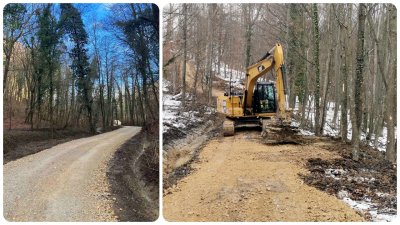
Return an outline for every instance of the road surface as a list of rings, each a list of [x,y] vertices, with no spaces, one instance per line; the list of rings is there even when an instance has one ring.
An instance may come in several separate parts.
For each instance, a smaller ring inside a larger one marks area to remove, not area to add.
[[[165,190],[163,200],[164,218],[169,221],[364,221],[361,217],[352,209],[334,196],[318,190],[303,183],[298,174],[307,172],[304,166],[308,158],[314,158],[331,159],[339,156],[335,153],[325,150],[323,146],[329,144],[322,141],[317,141],[308,145],[266,145],[261,143],[259,131],[245,131],[236,133],[234,137],[220,137],[211,141],[201,150],[198,161],[193,164],[193,172],[181,180],[171,188]]]
[[[141,127],[123,127],[116,130],[91,137],[74,140],[5,164],[3,168],[3,195],[4,217],[9,221],[116,221],[117,219],[113,211],[113,199],[110,195],[106,173],[107,169],[107,163],[119,146],[135,135],[140,131]]]

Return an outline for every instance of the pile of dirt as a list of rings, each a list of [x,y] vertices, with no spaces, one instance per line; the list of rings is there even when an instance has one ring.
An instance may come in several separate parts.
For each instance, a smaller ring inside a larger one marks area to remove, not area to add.
[[[51,129],[45,128],[47,129],[42,129],[34,130],[24,129],[4,130],[4,134],[3,136],[4,140],[3,147],[3,165],[9,162],[31,154],[33,154],[52,147],[56,145],[76,139],[90,136],[93,135],[86,131],[75,129],[55,130],[52,133]]]
[[[355,161],[351,159],[352,146],[337,141],[336,145],[326,146],[326,150],[338,152],[342,157],[337,159],[324,160],[320,158],[311,158],[306,165],[310,173],[306,175],[302,174],[300,175],[306,183],[346,201],[369,205],[369,207],[359,207],[360,213],[368,220],[375,220],[376,214],[393,215],[397,215],[397,179],[396,166],[386,161],[383,154],[378,151],[367,146],[363,146],[360,154],[361,156],[359,161]]]
[[[158,122],[144,127],[140,133],[132,138],[118,149],[110,163],[107,175],[110,185],[111,192],[114,199],[114,209],[119,221],[154,221],[158,218],[159,196],[159,131]]]
[[[317,138],[313,136],[306,136],[300,135],[299,131],[297,127],[287,126],[269,126],[269,127],[263,138],[263,143],[267,145],[281,145],[290,144],[299,145],[310,144],[316,141],[319,138]]]

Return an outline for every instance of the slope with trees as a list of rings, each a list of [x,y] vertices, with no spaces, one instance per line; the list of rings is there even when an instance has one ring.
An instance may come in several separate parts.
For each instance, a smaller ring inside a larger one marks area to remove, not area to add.
[[[5,58],[3,90],[4,108],[4,127],[11,130],[16,127],[29,125],[31,129],[49,128],[54,129],[79,128],[93,133],[99,128],[106,130],[113,125],[113,120],[119,120],[126,125],[145,125],[158,120],[158,25],[155,27],[158,22],[152,5],[135,5],[125,4],[110,6],[62,4],[7,4],[4,13],[4,52]],[[95,15],[99,7],[108,7],[99,15]]]

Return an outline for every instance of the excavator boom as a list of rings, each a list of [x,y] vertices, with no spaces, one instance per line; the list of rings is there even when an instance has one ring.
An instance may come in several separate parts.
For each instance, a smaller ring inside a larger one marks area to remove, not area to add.
[[[284,65],[283,50],[281,44],[276,44],[261,60],[247,68],[246,79],[246,86],[244,96],[245,102],[243,105],[245,114],[247,112],[253,113],[251,112],[253,97],[253,93],[254,87],[258,79],[259,78],[267,73],[273,68],[276,76],[277,103],[278,101],[278,113],[280,117],[285,118],[286,116],[286,107],[285,88]]]

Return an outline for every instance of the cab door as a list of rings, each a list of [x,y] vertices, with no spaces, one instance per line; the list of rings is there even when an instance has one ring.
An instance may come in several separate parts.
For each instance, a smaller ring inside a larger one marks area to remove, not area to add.
[[[276,101],[275,87],[272,83],[270,84],[257,84],[256,89],[254,95],[256,96],[254,100],[256,101],[254,107],[255,107],[254,111],[258,113],[275,113],[277,108]]]

